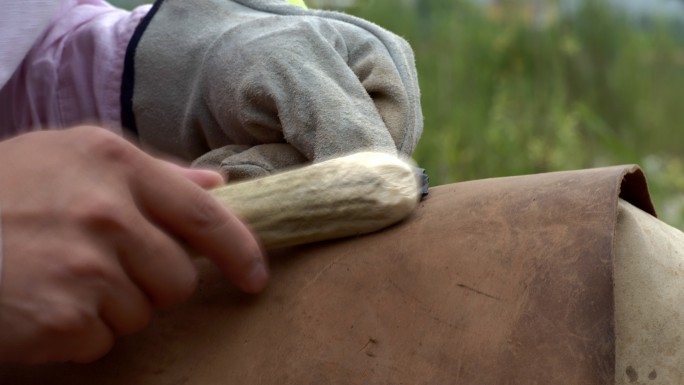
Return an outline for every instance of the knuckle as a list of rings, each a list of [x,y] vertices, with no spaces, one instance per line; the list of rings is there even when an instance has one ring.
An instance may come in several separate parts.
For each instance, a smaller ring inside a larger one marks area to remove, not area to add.
[[[95,361],[105,355],[112,347],[114,342],[112,337],[96,335],[101,321],[97,309],[88,307],[80,303],[63,304],[63,303],[58,306],[52,306],[50,309],[46,309],[37,316],[36,321],[39,327],[42,342],[42,346],[37,355],[29,359],[36,363],[73,361],[79,363],[87,363]],[[91,338],[96,336],[101,338]]]
[[[68,210],[71,217],[82,226],[92,231],[103,232],[124,232],[128,224],[125,219],[126,212],[119,203],[119,199],[111,197],[109,194],[100,194],[98,195],[89,195],[74,202]]]
[[[74,135],[80,138],[86,138],[94,135],[98,135],[102,128],[99,128],[95,126],[81,125],[83,126],[78,126],[71,129],[70,132],[74,133]]]
[[[129,160],[131,153],[131,146],[122,138],[104,129],[91,127],[80,127],[78,132],[79,136],[79,142],[87,149],[89,156],[96,156],[115,163],[126,162]]]
[[[58,338],[65,336],[77,336],[84,333],[87,330],[97,321],[97,317],[96,313],[89,311],[82,306],[78,305],[66,305],[62,304],[62,306],[52,308],[41,313],[38,317],[38,321],[45,335],[48,336],[47,340]]]
[[[67,279],[85,283],[99,287],[107,285],[116,280],[116,272],[108,258],[96,251],[82,250],[75,248],[61,266]]]

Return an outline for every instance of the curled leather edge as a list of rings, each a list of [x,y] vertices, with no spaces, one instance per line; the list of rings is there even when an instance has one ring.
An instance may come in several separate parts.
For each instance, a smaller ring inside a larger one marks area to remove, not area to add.
[[[637,165],[629,165],[625,166],[620,166],[624,168],[622,173],[619,177],[620,181],[617,185],[617,190],[615,196],[624,199],[633,205],[650,214],[657,218],[657,213],[651,199],[648,188],[648,183],[645,175],[641,168]],[[617,208],[617,199],[614,206]]]

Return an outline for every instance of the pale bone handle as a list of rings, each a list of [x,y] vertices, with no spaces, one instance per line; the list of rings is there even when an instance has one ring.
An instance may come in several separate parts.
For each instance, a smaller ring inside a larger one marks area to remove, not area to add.
[[[393,155],[375,152],[361,152],[254,180],[226,185],[210,191],[216,198],[229,207],[250,226],[265,248],[291,246],[318,241],[364,234],[376,231],[402,220],[415,208],[419,200],[420,191],[417,178],[411,165]]]

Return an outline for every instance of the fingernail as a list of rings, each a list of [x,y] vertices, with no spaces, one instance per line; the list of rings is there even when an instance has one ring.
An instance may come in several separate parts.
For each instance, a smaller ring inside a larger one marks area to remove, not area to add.
[[[257,293],[263,290],[268,282],[269,276],[268,270],[263,259],[258,259],[254,264],[250,272],[247,276],[244,289],[248,292],[253,293]]]

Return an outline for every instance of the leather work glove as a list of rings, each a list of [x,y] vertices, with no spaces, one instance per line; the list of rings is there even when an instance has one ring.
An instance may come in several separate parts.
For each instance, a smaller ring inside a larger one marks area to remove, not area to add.
[[[129,45],[122,98],[124,125],[137,132],[142,145],[166,152],[203,166],[218,168],[230,179],[249,178],[310,161],[318,161],[362,150],[375,150],[410,156],[422,132],[422,113],[413,53],[406,41],[374,24],[343,13],[310,10],[281,0],[162,0],[157,2],[148,16],[141,24]]]

